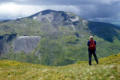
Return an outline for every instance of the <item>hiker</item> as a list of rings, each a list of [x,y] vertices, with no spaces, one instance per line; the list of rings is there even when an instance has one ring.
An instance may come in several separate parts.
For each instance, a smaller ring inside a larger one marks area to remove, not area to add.
[[[96,54],[96,42],[93,38],[93,36],[90,36],[90,39],[87,44],[88,46],[89,59],[89,65],[93,65],[91,64],[92,56],[93,55],[97,64],[98,64],[98,60]]]

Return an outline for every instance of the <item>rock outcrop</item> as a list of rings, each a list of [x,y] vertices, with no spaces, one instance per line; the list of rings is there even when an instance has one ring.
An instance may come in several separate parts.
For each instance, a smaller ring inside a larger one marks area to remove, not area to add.
[[[10,43],[15,37],[16,39],[16,34],[4,34],[6,35],[1,35],[0,38],[0,54],[4,53],[8,53],[10,48]]]
[[[13,50],[16,52],[24,51],[26,53],[32,52],[37,46],[39,42],[41,37],[39,36],[20,36],[16,38],[13,42]]]
[[[0,36],[0,54],[8,53],[9,51],[13,49],[14,52],[21,52],[22,51],[26,53],[32,52],[37,46],[39,42],[41,37],[39,36],[18,36],[15,34],[8,34]]]

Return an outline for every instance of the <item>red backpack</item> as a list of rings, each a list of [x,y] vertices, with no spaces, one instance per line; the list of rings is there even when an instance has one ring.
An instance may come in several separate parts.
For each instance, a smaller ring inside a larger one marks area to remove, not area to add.
[[[91,50],[95,50],[96,46],[96,45],[94,40],[90,40],[89,50],[90,49]]]

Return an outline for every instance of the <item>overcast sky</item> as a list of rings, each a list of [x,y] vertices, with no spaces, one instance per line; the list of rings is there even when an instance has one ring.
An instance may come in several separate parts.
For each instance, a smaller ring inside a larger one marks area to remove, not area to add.
[[[24,17],[31,15],[42,10],[48,9],[59,10],[70,12],[72,12],[82,17],[83,18],[91,20],[108,21],[120,21],[120,0],[0,0],[0,19],[13,19],[17,18]]]

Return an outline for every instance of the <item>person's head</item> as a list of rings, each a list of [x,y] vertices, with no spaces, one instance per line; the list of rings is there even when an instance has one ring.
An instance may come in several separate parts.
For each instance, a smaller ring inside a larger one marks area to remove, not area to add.
[[[93,40],[93,36],[90,36],[90,40]]]

